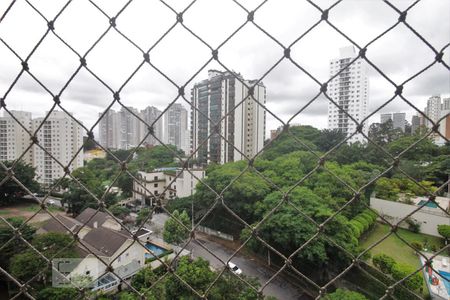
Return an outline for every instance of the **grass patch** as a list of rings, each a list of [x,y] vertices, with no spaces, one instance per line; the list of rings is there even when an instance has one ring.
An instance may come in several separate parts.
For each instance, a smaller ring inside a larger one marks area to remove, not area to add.
[[[400,238],[393,234],[382,242],[370,250],[371,256],[381,253],[388,255],[395,259],[397,262],[407,264],[416,267],[421,266],[420,261],[414,250],[404,243]],[[428,249],[433,246],[437,249],[441,249],[444,245],[444,240],[441,238],[419,233],[414,233],[405,229],[399,228],[397,234],[409,243],[414,242],[419,242],[423,244],[428,243]],[[390,232],[390,228],[388,225],[377,223],[372,230],[365,235],[360,241],[360,247],[367,248],[378,241],[388,233]],[[424,280],[423,285],[424,297],[429,293]],[[369,264],[372,264],[371,259]]]
[[[6,210],[0,210],[0,215],[7,215],[11,213],[10,211]]]
[[[395,259],[399,262],[409,264],[416,267],[420,267],[420,260],[413,250],[398,237],[393,234],[369,251],[374,255],[381,253],[387,254]],[[418,242],[423,243],[427,240],[428,248],[432,245],[437,249],[441,249],[444,245],[444,240],[440,238],[420,233],[414,233],[405,229],[399,228],[397,233],[405,240],[409,242]],[[377,223],[373,229],[360,240],[360,244],[363,248],[367,248],[378,241],[390,231],[390,227],[388,225]]]
[[[31,204],[33,205],[26,206],[22,208],[20,208],[21,210],[31,212],[35,212],[39,210],[40,210],[40,206],[37,204]],[[62,209],[58,207],[53,206],[49,205],[47,209],[48,210],[51,212],[62,211]]]

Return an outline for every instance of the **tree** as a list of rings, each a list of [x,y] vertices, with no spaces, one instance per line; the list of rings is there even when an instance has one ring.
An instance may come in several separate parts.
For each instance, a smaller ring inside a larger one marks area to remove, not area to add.
[[[138,213],[136,220],[136,225],[140,226],[147,218],[150,215],[151,211],[149,208],[142,208]],[[148,219],[151,220],[151,217]]]
[[[118,206],[117,204],[110,207],[109,210],[114,216],[120,219],[122,219],[129,215],[130,211],[127,207],[119,205]]]
[[[384,177],[380,177],[376,182],[375,185],[375,189],[376,197],[379,198],[387,200],[396,201],[397,201],[399,196],[400,190],[396,184],[388,178]]]
[[[416,268],[412,266],[404,264],[398,263],[396,263],[392,268],[391,273],[392,277],[396,280],[398,281],[403,279],[410,275],[410,274],[415,273],[407,279],[401,284],[405,285],[408,289],[414,290],[418,290],[421,287],[423,282],[423,278],[420,272],[413,273],[416,271]]]
[[[167,220],[164,226],[163,237],[164,241],[170,243],[175,244],[179,244],[188,238],[190,232],[184,227],[191,228],[190,220],[188,215],[185,210],[180,214],[176,209],[172,214],[171,218]],[[180,221],[183,225],[179,224]]]
[[[336,291],[326,296],[326,299],[331,300],[367,300],[367,298],[361,294],[357,292],[351,291],[344,289],[337,289]]]
[[[79,296],[79,292],[76,289],[72,288],[52,287],[48,287],[39,291],[37,297],[38,300],[45,300],[49,299],[56,300],[70,300],[75,299]]]
[[[14,254],[22,252],[29,248],[21,239],[15,238],[4,247],[0,253],[0,265],[4,268],[8,269],[9,265],[9,260]],[[21,225],[20,232],[22,237],[30,243],[36,231],[36,229],[28,224],[22,225],[24,220],[20,218],[15,217],[6,219],[14,228],[19,228]],[[14,237],[14,233],[13,229],[4,223],[0,223],[0,245],[4,245]]]
[[[312,126],[294,126],[289,128],[289,132],[284,131],[280,133],[278,137],[267,146],[263,154],[263,158],[271,160],[282,155],[297,151],[305,151],[309,148],[313,150],[317,150],[317,147],[314,143],[320,135],[320,131]],[[299,140],[304,144],[308,146],[306,147],[299,142]]]
[[[446,241],[447,243],[450,238],[450,225],[442,224],[443,225],[438,225],[438,232]]]
[[[369,131],[368,135],[370,139],[380,146],[383,146],[392,142],[398,139],[404,135],[401,129],[393,127],[393,120],[388,120],[387,122],[381,123],[374,123],[369,127]]]
[[[45,259],[36,253],[37,252],[31,248],[13,256],[10,261],[10,267],[12,275],[21,280],[26,281],[31,279],[43,270],[47,270],[38,279],[46,283],[46,279],[50,276],[50,269]],[[36,236],[31,243],[36,249],[38,251],[48,259],[55,257],[73,258],[78,256],[74,248],[75,247],[73,238],[67,234],[50,232]]]
[[[285,255],[289,256],[317,233],[317,226],[301,214],[293,206],[298,208],[309,217],[320,223],[326,220],[333,212],[323,204],[322,199],[309,189],[304,187],[297,187],[290,192],[289,197],[289,201],[293,205],[284,205],[278,208],[258,229],[258,236]],[[316,269],[319,265],[323,268],[331,262],[337,265],[346,262],[346,258],[336,246],[321,236],[308,245],[293,258],[294,265]],[[348,220],[340,214],[325,226],[323,233],[329,237],[342,247],[352,252],[356,251],[356,247],[358,243],[348,223]],[[255,206],[255,213],[260,219],[275,207],[283,197],[282,192],[273,192]],[[248,245],[253,251],[263,253],[267,251],[264,247],[258,240],[251,238]],[[242,240],[247,239],[252,233],[245,229],[242,234]]]
[[[320,151],[327,152],[346,138],[346,134],[342,132],[337,129],[322,129],[318,137],[315,141],[316,146],[317,146]]]
[[[394,280],[398,281],[403,279],[409,276],[402,284],[411,290],[416,290],[421,287],[423,282],[423,278],[419,271],[415,273],[416,269],[412,266],[396,262],[393,258],[387,255],[383,254],[378,254],[373,257],[373,261],[374,265],[384,273],[390,275]]]
[[[383,254],[377,254],[372,258],[373,264],[384,273],[386,273],[390,274],[394,265],[396,264],[396,261],[391,257],[387,255]]]
[[[35,168],[27,164],[22,161],[18,161],[12,170],[15,178],[25,186],[32,192],[35,192],[39,191],[39,184],[34,180],[35,176]],[[26,191],[15,181],[12,179],[7,180],[7,181],[0,185],[0,206],[4,206],[12,203],[16,201],[26,195]],[[8,176],[7,172],[2,168],[0,166],[0,175],[1,181]],[[10,161],[3,161],[4,165],[8,168],[12,166],[14,162]]]

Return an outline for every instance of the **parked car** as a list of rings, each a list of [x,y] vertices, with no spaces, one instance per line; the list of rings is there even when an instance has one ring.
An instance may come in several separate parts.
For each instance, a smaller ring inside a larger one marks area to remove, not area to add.
[[[228,262],[228,266],[233,273],[238,275],[242,274],[242,270],[233,263],[232,262]]]
[[[48,204],[53,205],[55,204],[55,201],[51,199],[47,201]]]

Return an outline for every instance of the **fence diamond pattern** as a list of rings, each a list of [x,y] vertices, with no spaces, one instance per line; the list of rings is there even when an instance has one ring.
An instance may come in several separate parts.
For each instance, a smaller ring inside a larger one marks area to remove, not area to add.
[[[70,114],[67,114],[85,130],[85,134],[112,157],[120,167],[120,172],[112,179],[111,188],[122,173],[136,179],[128,169],[127,164],[133,157],[134,152],[123,162],[110,151],[93,139],[93,130],[113,105],[118,105],[129,112],[147,126],[147,133],[141,144],[149,136],[153,136],[170,151],[173,151],[154,135],[153,127],[158,119],[153,124],[149,124],[127,107],[121,98],[121,93],[136,74],[146,67],[150,67],[170,82],[177,95],[169,104],[163,113],[178,100],[195,109],[186,95],[186,87],[210,62],[215,61],[226,70],[234,74],[220,58],[222,48],[243,28],[252,24],[264,35],[280,46],[279,59],[265,71],[263,75],[250,87],[240,77],[235,77],[249,89],[245,99],[235,105],[235,109],[247,99],[255,101],[269,114],[283,124],[283,132],[290,135],[301,147],[308,149],[317,159],[317,165],[298,182],[285,192],[253,166],[255,160],[273,141],[268,144],[254,157],[248,157],[242,152],[248,163],[245,169],[222,190],[215,190],[202,179],[196,178],[215,195],[214,202],[193,228],[187,228],[181,221],[177,220],[179,224],[191,232],[189,239],[182,245],[183,249],[196,238],[195,231],[211,213],[215,207],[222,206],[244,226],[253,233],[228,260],[232,259],[253,237],[284,260],[284,265],[264,284],[256,291],[263,293],[265,287],[283,272],[289,270],[316,289],[318,299],[325,297],[329,287],[353,268],[358,268],[375,281],[385,286],[386,292],[382,299],[390,298],[395,287],[423,269],[418,267],[415,272],[389,286],[381,282],[362,267],[366,262],[361,259],[363,255],[392,235],[396,235],[407,245],[415,250],[412,245],[402,238],[396,231],[400,222],[391,223],[378,214],[391,228],[390,232],[357,256],[352,254],[324,233],[324,228],[349,205],[360,201],[360,197],[367,187],[391,170],[400,172],[421,188],[428,196],[428,202],[435,203],[436,196],[448,183],[443,184],[437,191],[430,191],[399,167],[399,163],[403,155],[432,134],[440,134],[438,127],[439,122],[434,122],[403,95],[403,86],[423,73],[434,65],[440,65],[448,71],[449,67],[442,57],[450,44],[441,49],[436,49],[414,28],[408,22],[408,14],[420,0],[416,1],[404,11],[395,6],[395,1],[382,1],[387,7],[398,14],[398,21],[384,30],[370,42],[364,45],[357,44],[352,38],[350,32],[344,32],[333,23],[330,13],[344,1],[337,1],[326,9],[311,0],[306,1],[322,15],[312,26],[302,33],[291,44],[283,44],[258,23],[258,12],[269,0],[262,1],[254,10],[249,10],[241,1],[233,0],[233,4],[245,13],[246,17],[216,49],[186,25],[183,20],[198,0],[194,0],[182,10],[178,11],[167,1],[159,1],[173,12],[173,23],[150,48],[144,49],[122,32],[118,22],[133,0],[127,1],[123,7],[114,15],[109,14],[93,0],[87,1],[103,15],[106,29],[84,53],[75,50],[58,31],[58,21],[65,17],[65,13],[74,1],[69,0],[50,20],[33,4],[27,0],[12,0],[0,17],[0,27],[7,18],[13,18],[12,8],[20,2],[26,3],[48,28],[27,56],[20,56],[13,47],[0,37],[1,43],[13,53],[21,69],[6,91],[0,97],[0,109],[13,118],[28,132],[30,139],[29,151],[33,145],[37,146],[54,160],[65,172],[65,177],[73,180],[98,202],[97,212],[101,210],[118,220],[106,207],[105,200],[110,188],[100,197],[91,192],[84,184],[71,174],[69,167],[73,160],[67,166],[60,162],[41,144],[36,135],[44,123],[34,132],[30,131],[19,122],[9,110],[9,95],[21,77],[27,74],[48,93],[48,97],[54,100],[44,122],[55,109],[68,113],[64,105],[64,93],[82,69],[86,71],[110,92],[110,102],[98,120],[92,127],[88,128]],[[353,134],[361,134],[384,155],[391,166],[359,188],[351,187],[346,181],[327,169],[325,163],[329,155],[350,139],[350,135],[323,155],[319,155],[299,138],[292,134],[289,127],[292,120],[305,110],[322,95],[340,109],[343,108],[329,96],[327,89],[329,82],[352,65],[359,58],[363,59],[385,79],[392,85],[392,96],[385,95],[388,100],[375,110],[360,123],[344,110],[349,119],[358,124],[357,129]],[[326,24],[358,49],[359,54],[347,67],[324,82],[317,79],[303,66],[290,56],[292,47],[313,31],[320,24]],[[368,119],[396,98],[401,100],[435,126],[398,155],[394,156],[369,138],[362,130]],[[402,24],[424,44],[435,57],[426,67],[402,82],[394,82],[373,62],[366,55],[373,43],[382,38],[392,30]],[[303,72],[317,84],[317,93],[286,122],[253,97],[254,88],[283,61],[287,61]],[[179,85],[157,66],[157,62],[152,60],[152,51],[176,28],[181,27],[210,50],[210,55],[204,58],[204,63],[198,70],[191,70],[191,77],[184,84]],[[351,190],[353,197],[325,221],[320,223],[305,214],[302,210],[289,200],[289,193],[319,170],[329,173],[341,183],[343,188]],[[283,196],[270,212],[254,226],[250,225],[230,208],[224,200],[223,195],[247,171],[255,172],[272,187],[281,191]],[[115,31],[129,44],[141,53],[140,62],[128,76],[118,89],[114,89],[89,67],[90,54],[110,31]],[[282,206],[290,206],[317,228],[316,233],[300,247],[289,256],[284,255],[259,236],[258,229]],[[343,254],[351,258],[351,263],[339,274],[322,286],[306,276],[292,264],[292,259],[306,247],[316,242],[319,237],[324,238],[341,250]],[[34,73],[29,61],[44,41],[52,35],[79,59],[79,65],[60,90],[52,90]],[[45,212],[69,231],[65,224],[61,223],[49,209],[47,198],[58,183],[50,189],[42,200],[37,199],[31,192],[15,175],[16,164],[25,153],[9,167],[0,161],[0,167],[6,171],[7,176],[0,179],[0,186],[9,181],[14,181],[30,196],[39,203],[41,209],[17,228],[1,216],[2,221],[14,230],[15,236],[5,244],[0,246],[0,252],[15,240],[20,240],[51,266],[51,260],[59,256],[46,257],[23,237],[21,231],[25,225],[38,213]],[[204,292],[196,290],[174,272],[174,265],[155,256],[165,268],[166,272],[155,284],[164,279],[168,274],[172,274],[195,295],[204,300],[225,270],[225,268]],[[0,272],[16,285],[21,291],[13,299],[25,296],[34,300],[36,291],[29,285],[47,270],[42,271],[27,282],[22,282],[0,267]],[[158,204],[147,216],[148,221],[156,209],[160,208],[172,216],[160,200],[161,195],[157,196],[141,185],[149,194],[158,199]],[[236,150],[241,152],[217,130],[220,122],[215,123],[210,120],[211,126],[217,129],[201,144],[206,144],[213,133],[217,134]],[[183,163],[183,168],[190,172],[187,167],[197,149],[193,149],[194,152],[185,159],[174,153]],[[111,262],[105,262],[97,254],[91,253],[108,267],[106,271],[116,274]],[[418,252],[428,263],[437,255],[449,249],[447,245],[430,258]],[[76,232],[72,232],[74,239],[89,251],[79,236],[81,227]],[[123,281],[130,291],[144,297],[141,293],[130,285],[127,281]],[[199,244],[204,250],[219,259],[206,245]],[[144,246],[137,236],[129,232],[135,242]],[[427,202],[404,218],[403,221],[424,207]],[[237,276],[242,281],[251,288],[257,290],[252,284]],[[84,291],[80,289],[80,299],[85,297]],[[81,147],[76,154],[83,152]],[[443,212],[448,213],[445,209],[439,207]],[[225,267],[228,263],[221,260]]]

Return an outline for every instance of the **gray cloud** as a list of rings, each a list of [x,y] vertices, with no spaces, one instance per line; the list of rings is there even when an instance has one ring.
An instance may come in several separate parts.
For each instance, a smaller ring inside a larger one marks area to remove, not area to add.
[[[401,23],[397,28],[369,47],[367,55],[379,68],[398,83],[406,79],[434,60],[434,54]],[[246,79],[260,78],[283,54],[283,49],[251,24],[248,24],[219,51],[219,58],[228,68],[240,72]],[[150,52],[150,60],[177,84],[184,84],[205,62],[211,55],[210,50],[178,24],[175,29]],[[398,20],[398,14],[381,1],[344,1],[331,10],[329,20],[359,44],[364,45]],[[290,117],[318,92],[318,85],[286,59],[263,79],[268,95],[268,108],[285,119]],[[184,15],[184,23],[209,44],[216,47],[246,19],[246,13],[231,1],[198,1]],[[321,17],[320,13],[307,2],[291,1],[268,1],[255,15],[255,22],[287,46]],[[132,45],[112,30],[87,57],[88,66],[115,90],[119,88],[142,60],[142,54]],[[144,49],[151,47],[175,21],[175,14],[159,2],[133,1],[117,20],[117,27]],[[329,60],[337,56],[339,48],[350,43],[324,22],[292,47],[291,57],[321,82],[328,80]],[[93,5],[83,1],[73,1],[55,24],[56,31],[82,55],[108,26],[108,21]],[[31,71],[54,92],[58,92],[79,64],[77,57],[50,34],[30,60]],[[112,100],[112,94],[86,71],[82,69],[63,94],[61,102],[86,124],[93,124],[97,116]],[[174,86],[146,64],[130,81],[122,91],[123,103],[142,109],[150,104],[162,109],[178,94]],[[0,26],[0,37],[9,43],[24,58],[46,30],[46,23],[23,2],[18,1]],[[408,12],[407,21],[438,49],[447,44],[450,30],[450,1],[426,2],[422,1]],[[419,107],[423,107],[429,94],[450,94],[449,72],[441,66],[435,66],[405,86],[405,95]],[[22,78],[7,99],[8,105],[18,109],[27,108],[37,114],[42,114],[42,106],[36,104],[44,100],[45,106],[53,104],[44,90],[29,78]],[[4,93],[19,70],[21,63],[0,43],[0,94]],[[392,96],[395,89],[375,71],[370,70],[370,110],[375,109]],[[323,98],[302,113],[301,121],[320,127],[326,126],[327,103]],[[111,16],[116,14],[123,4],[118,1],[98,0],[94,1]],[[60,7],[50,3],[33,1],[48,19],[52,19]],[[384,110],[412,112],[411,108],[401,101],[395,101]],[[222,68],[213,61],[192,80],[187,89],[194,83],[207,77],[207,68]],[[258,0],[250,0],[243,3],[250,11],[260,4]],[[180,10],[190,1],[185,0],[169,3]],[[411,2],[402,0],[394,3],[402,10],[407,8]],[[325,9],[335,1],[319,0],[317,4]],[[5,3],[0,3],[0,15],[6,8]],[[450,62],[449,49],[444,58]],[[276,126],[276,122],[269,123],[268,128]]]

